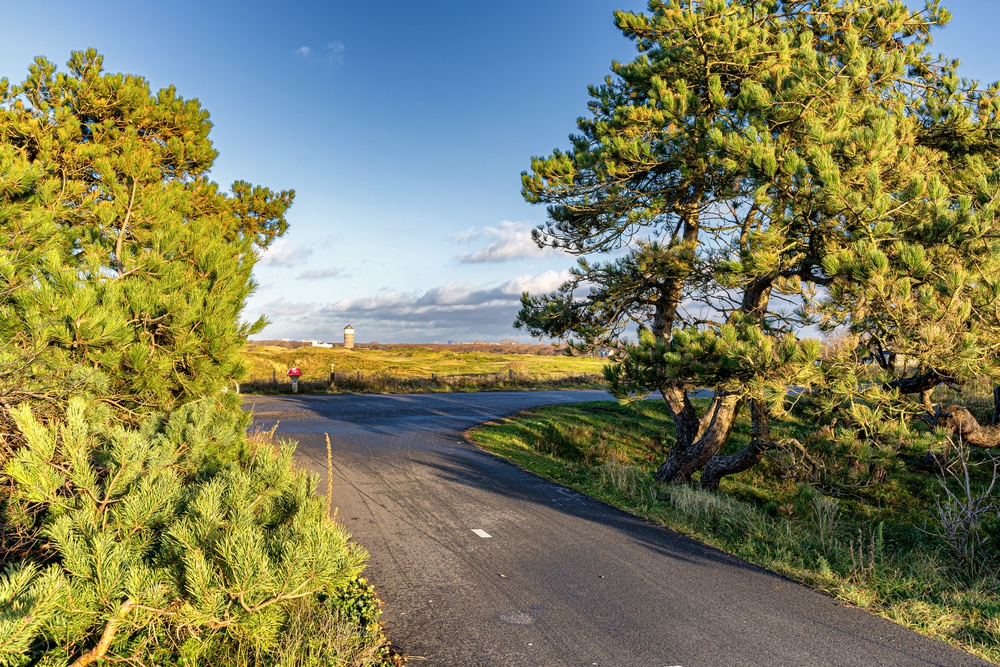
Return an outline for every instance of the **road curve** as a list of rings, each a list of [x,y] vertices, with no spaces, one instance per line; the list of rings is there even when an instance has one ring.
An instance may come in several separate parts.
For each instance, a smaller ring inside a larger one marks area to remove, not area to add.
[[[247,397],[245,403],[260,427],[268,429],[279,419],[278,435],[299,441],[297,460],[326,479],[325,432],[334,445],[334,497],[342,524],[372,553],[367,575],[385,601],[387,634],[400,651],[439,666],[723,667],[922,666],[956,667],[989,664],[759,568],[529,474],[468,444],[460,433],[474,425],[542,404],[608,399],[603,391],[355,396]]]

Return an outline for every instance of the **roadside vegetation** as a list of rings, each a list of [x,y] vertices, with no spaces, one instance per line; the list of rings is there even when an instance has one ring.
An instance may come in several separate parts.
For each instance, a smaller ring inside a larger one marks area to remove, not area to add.
[[[73,52],[65,73],[40,56],[22,83],[0,82],[0,375],[0,667],[108,664],[368,666],[396,663],[378,621],[382,605],[361,575],[367,555],[330,516],[330,502],[314,495],[316,480],[293,468],[291,445],[271,442],[270,434],[247,435],[248,419],[230,385],[245,372],[241,351],[247,338],[267,323],[240,321],[258,253],[283,234],[293,195],[237,181],[226,193],[206,177],[216,154],[208,137],[212,125],[197,100],[183,100],[172,87],[153,94],[143,77],[105,73],[99,53]]]
[[[299,381],[299,391],[318,393],[395,393],[574,388],[591,388],[603,386],[602,370],[606,361],[597,356],[568,356],[552,346],[508,344],[424,345],[378,345],[358,347],[352,349],[303,346],[288,348],[275,345],[249,344],[243,349],[249,377],[239,387],[245,393],[289,393],[292,386],[286,374],[291,367],[298,367],[303,374]]]
[[[627,403],[541,409],[472,434],[483,446],[538,472],[986,657],[1000,662],[1000,559],[995,448],[1000,449],[1000,92],[1000,84],[963,79],[957,61],[933,51],[932,34],[951,19],[942,1],[824,0],[802,3],[761,0],[650,0],[647,12],[617,11],[615,24],[636,47],[634,58],[612,63],[610,76],[590,88],[590,104],[566,147],[534,158],[522,176],[522,196],[548,212],[533,236],[538,245],[580,257],[569,279],[551,294],[525,294],[514,325],[532,335],[568,341],[578,350],[615,349],[605,372],[610,392]]]
[[[959,401],[934,401],[936,388],[961,386],[983,377],[1000,383],[1000,86],[962,79],[957,62],[933,51],[931,32],[946,25],[951,16],[939,0],[928,0],[921,8],[893,0],[817,0],[803,4],[762,0],[650,0],[648,13],[616,11],[616,26],[637,47],[634,59],[611,64],[612,75],[590,89],[589,114],[578,119],[568,148],[533,158],[522,178],[522,195],[529,203],[544,204],[549,218],[534,231],[536,243],[581,257],[570,278],[552,294],[525,294],[515,325],[532,335],[571,340],[579,350],[614,347],[618,353],[608,369],[609,388],[619,397],[661,396],[677,434],[655,475],[665,483],[686,483],[696,477],[708,488],[759,463],[773,444],[769,423],[786,418],[789,387],[814,391],[813,427],[863,433],[870,449],[890,451],[931,424],[976,447],[1000,446],[1000,429]],[[738,452],[727,449],[735,421],[747,409],[754,434]],[[688,398],[696,389],[711,389],[711,408],[696,411]],[[621,335],[629,328],[639,330],[638,341]]]
[[[660,462],[676,441],[671,420],[661,401],[640,401],[625,405],[609,402],[543,407],[473,430],[469,435],[478,445],[533,472],[831,594],[837,598],[995,662],[1000,662],[1000,478],[996,456],[929,431],[900,444],[891,460],[873,460],[863,439],[835,437],[831,429],[816,429],[805,415],[805,401],[788,419],[772,425],[780,447],[770,450],[757,467],[722,480],[718,491],[705,490],[695,483],[666,485],[653,478]],[[744,413],[737,420],[727,454],[747,444],[751,436],[751,422]],[[695,400],[698,410],[706,409],[708,400]],[[992,401],[983,396],[984,410]]]

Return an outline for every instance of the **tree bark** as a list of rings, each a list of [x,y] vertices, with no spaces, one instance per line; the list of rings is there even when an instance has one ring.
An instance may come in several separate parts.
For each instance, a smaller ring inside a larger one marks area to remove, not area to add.
[[[950,431],[961,438],[967,444],[980,448],[992,448],[1000,445],[1000,426],[993,425],[989,426],[981,426],[976,419],[966,408],[956,405],[952,405],[939,412],[936,417],[935,424]]]
[[[711,490],[717,490],[722,476],[734,474],[745,471],[757,464],[768,450],[774,447],[770,433],[769,415],[766,403],[754,399],[750,403],[752,428],[751,435],[751,442],[744,448],[738,452],[724,456],[718,454],[712,457],[705,466],[700,477],[700,483],[702,487]]]
[[[922,374],[917,376],[905,378],[900,378],[887,383],[883,386],[887,389],[897,389],[902,394],[906,394],[921,393],[933,389],[940,384],[952,381],[952,377],[943,375],[932,369]]]
[[[663,392],[675,424],[676,440],[665,462],[657,471],[655,477],[658,481],[673,484],[690,482],[693,474],[701,469],[723,448],[729,437],[741,404],[734,395],[716,395],[708,409],[699,419],[682,388],[673,387]],[[684,408],[675,412],[675,407],[679,402]]]
[[[132,599],[127,599],[121,606],[115,615],[110,618],[107,623],[98,644],[91,650],[79,656],[69,667],[84,667],[104,657],[113,640],[119,624],[121,620],[131,609],[135,604]]]
[[[934,414],[935,410],[932,398],[934,387],[920,392],[920,402],[922,407],[930,414]]]
[[[753,433],[751,444],[741,452],[723,457],[718,454],[725,446],[743,402],[735,397],[717,394],[709,408],[699,420],[683,389],[674,388],[672,392],[663,393],[675,425],[676,443],[671,449],[666,462],[656,471],[655,479],[668,483],[689,483],[695,472],[701,470],[701,485],[716,489],[722,476],[746,470],[758,462],[770,445],[770,430],[766,405],[761,402],[751,402]],[[759,322],[767,309],[774,281],[778,274],[757,277],[745,288],[740,310]]]

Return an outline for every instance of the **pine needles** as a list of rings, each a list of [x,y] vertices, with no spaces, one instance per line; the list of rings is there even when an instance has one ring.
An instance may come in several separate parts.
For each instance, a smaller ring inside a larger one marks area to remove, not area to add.
[[[203,400],[174,413],[168,420],[150,420],[137,430],[91,422],[83,399],[73,399],[64,420],[44,423],[23,407],[13,414],[25,441],[3,469],[10,484],[9,515],[15,517],[34,507],[33,525],[23,527],[47,555],[48,564],[11,560],[0,578],[0,667],[59,661],[81,667],[105,658],[166,655],[182,650],[188,638],[201,637],[198,652],[205,660],[224,663],[229,652],[251,650],[266,664],[279,658],[282,637],[296,609],[353,588],[367,556],[329,517],[333,479],[328,480],[326,504],[314,495],[315,481],[291,468],[292,447],[249,441],[223,429],[208,431],[201,426],[222,421],[217,411],[232,415],[231,428],[241,435],[242,421],[226,409]],[[386,645],[378,625],[364,630],[374,648]],[[215,437],[240,437],[241,447],[221,447]],[[328,447],[328,461],[332,473],[332,447]]]

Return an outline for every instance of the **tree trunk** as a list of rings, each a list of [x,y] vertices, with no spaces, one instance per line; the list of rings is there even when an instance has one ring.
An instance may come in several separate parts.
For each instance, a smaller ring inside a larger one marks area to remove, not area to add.
[[[723,476],[734,474],[747,470],[757,464],[768,450],[775,447],[771,440],[769,417],[767,406],[763,401],[754,400],[750,402],[752,428],[751,435],[751,442],[744,448],[738,452],[727,455],[715,455],[708,462],[702,472],[700,479],[701,487],[711,490],[716,490]]]
[[[741,404],[735,396],[717,394],[706,412],[699,419],[683,388],[671,387],[662,391],[675,425],[676,441],[670,452],[666,461],[656,472],[655,478],[659,481],[671,484],[690,482],[693,474],[701,469],[723,448],[729,437]]]
[[[995,426],[1000,425],[1000,385],[993,385],[993,400],[994,404],[991,425]]]
[[[967,444],[980,448],[992,448],[1000,445],[1000,426],[981,426],[976,419],[966,408],[956,405],[952,405],[939,412],[935,420],[935,425],[945,428],[961,438]]]
[[[930,388],[920,392],[920,401],[922,406],[928,413],[933,415],[935,411],[934,405],[932,400],[932,396],[935,388]]]
[[[954,381],[952,377],[931,369],[917,376],[896,379],[883,385],[884,388],[889,390],[896,389],[902,394],[909,394],[920,393],[934,388],[940,384]]]

